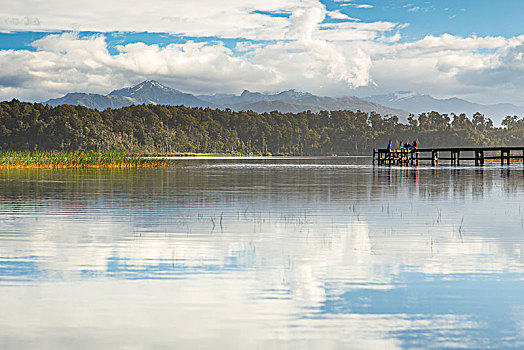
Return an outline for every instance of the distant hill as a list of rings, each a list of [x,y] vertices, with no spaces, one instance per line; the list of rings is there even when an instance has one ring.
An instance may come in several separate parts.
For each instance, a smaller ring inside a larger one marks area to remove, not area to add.
[[[51,99],[43,103],[53,106],[65,104],[80,105],[99,110],[103,110],[107,108],[118,108],[135,104],[150,104],[183,105],[190,107],[207,107],[224,109],[229,108],[236,111],[245,110],[252,110],[259,113],[275,111],[296,113],[309,110],[313,112],[324,110],[347,110],[369,112],[373,111],[383,115],[397,115],[401,121],[405,122],[410,113],[416,114],[434,111],[441,113],[464,113],[471,117],[474,113],[479,112],[490,118],[498,125],[508,115],[524,116],[524,106],[517,106],[509,103],[485,105],[471,102],[458,98],[438,99],[428,95],[405,91],[359,98],[354,96],[336,97],[324,97],[292,89],[276,93],[262,93],[245,90],[239,95],[229,94],[195,95],[177,90],[166,86],[154,80],[148,80],[131,87],[115,90],[106,95],[87,93],[70,93],[60,98]]]
[[[234,106],[236,110],[252,110],[259,113],[267,112],[275,110],[286,113],[289,112],[295,113],[309,110],[313,112],[318,112],[322,110],[359,110],[367,113],[372,112],[376,112],[382,115],[395,115],[405,122],[409,113],[403,110],[386,107],[379,104],[366,101],[353,97],[345,97],[335,98],[327,97],[309,96],[295,100],[278,100],[274,99],[262,100],[256,102],[248,103],[238,106]]]
[[[49,100],[43,103],[55,106],[65,104],[87,106],[85,107],[101,110],[108,108],[119,108],[135,104],[155,104],[178,105],[184,105],[190,107],[212,107],[213,105],[208,102],[199,99],[192,94],[184,93],[161,84],[152,80],[148,80],[134,86],[114,91],[107,95],[103,95],[87,93],[69,93],[63,97]]]
[[[62,97],[49,100],[43,103],[55,106],[66,104],[73,105],[80,105],[99,110],[103,110],[107,108],[118,108],[138,103],[136,101],[127,97],[117,96],[106,96],[97,94],[85,93],[69,93]]]
[[[473,103],[459,98],[437,99],[429,95],[416,93],[407,91],[398,91],[400,92],[364,97],[363,99],[368,101],[377,103],[388,107],[401,109],[416,114],[426,112],[436,111],[440,113],[453,113],[457,114],[464,113],[469,116],[473,115],[474,113],[479,112],[492,119],[498,125],[506,116],[511,115],[524,116],[524,107],[506,103],[487,105]]]
[[[251,110],[261,113],[275,111],[298,113],[309,110],[316,112],[323,110],[359,110],[365,112],[376,112],[382,115],[396,115],[403,121],[407,120],[409,113],[403,110],[383,106],[377,103],[366,101],[353,96],[333,98],[317,96],[310,93],[293,90],[289,90],[276,93],[269,93],[251,92],[245,89],[240,95],[226,94],[202,95],[197,96],[179,91],[152,80],[148,80],[134,86],[113,91],[107,95],[84,93],[70,93],[60,98],[51,99],[43,103],[53,106],[65,104],[80,105],[99,110],[103,110],[107,108],[118,108],[135,104],[151,104],[182,105],[193,107],[229,108],[236,111],[243,110]]]

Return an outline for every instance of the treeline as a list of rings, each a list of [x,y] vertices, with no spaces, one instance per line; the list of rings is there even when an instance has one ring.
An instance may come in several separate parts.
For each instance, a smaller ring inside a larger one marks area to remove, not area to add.
[[[470,120],[463,114],[441,114],[434,112],[410,116],[406,124],[400,123],[396,116],[381,116],[375,113],[345,111],[289,113],[272,112],[260,114],[250,111],[215,110],[207,108],[188,108],[183,106],[141,105],[99,111],[80,106],[63,105],[56,107],[35,103],[13,101],[0,103],[0,150],[60,150],[64,151],[91,150],[121,150],[137,152],[158,153],[193,152],[204,153],[275,154],[302,155],[367,154],[374,148],[384,148],[390,139],[395,143],[417,139],[421,147],[442,146],[511,146],[524,145],[524,118],[507,116],[500,127],[494,127],[492,120],[477,112]]]

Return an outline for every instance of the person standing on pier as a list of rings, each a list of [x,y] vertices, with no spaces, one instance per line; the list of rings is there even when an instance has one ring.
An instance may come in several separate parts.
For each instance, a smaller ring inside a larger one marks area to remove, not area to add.
[[[418,147],[418,145],[417,140],[414,140],[413,143],[412,147],[414,148],[412,149],[417,149]]]
[[[401,149],[405,148],[404,147],[402,140],[401,142],[400,140],[399,147],[397,148]]]
[[[392,148],[392,140],[389,140],[389,142],[387,148],[389,150],[393,149]]]

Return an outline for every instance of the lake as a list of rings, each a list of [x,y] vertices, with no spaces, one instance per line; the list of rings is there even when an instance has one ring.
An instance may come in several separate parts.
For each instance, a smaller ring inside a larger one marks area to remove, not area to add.
[[[216,158],[176,159],[173,167],[130,169],[24,169],[0,170],[0,300],[3,316],[0,320],[0,349],[90,349],[94,348],[131,349],[271,349],[524,348],[524,171],[523,164],[449,167],[372,167],[370,158],[327,157],[323,158]]]

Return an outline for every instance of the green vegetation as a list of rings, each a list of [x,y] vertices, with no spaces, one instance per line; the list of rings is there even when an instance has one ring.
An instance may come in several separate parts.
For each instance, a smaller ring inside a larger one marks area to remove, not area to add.
[[[385,147],[390,139],[396,142],[418,139],[421,147],[446,146],[509,146],[524,145],[524,118],[506,117],[502,127],[494,127],[491,120],[478,113],[470,119],[463,115],[449,115],[433,112],[410,116],[408,123],[402,125],[396,116],[381,116],[375,113],[345,111],[290,113],[273,112],[260,114],[250,111],[218,110],[177,106],[149,105],[138,105],[116,109],[107,109],[102,112],[80,106],[63,105],[56,107],[13,101],[0,103],[0,150],[21,151],[115,151],[148,154],[184,154],[199,153],[222,154],[279,154],[294,155],[369,154],[373,148]]]
[[[49,168],[86,167],[90,168],[107,167],[133,167],[156,166],[162,166],[166,165],[166,161],[157,160],[146,158],[139,154],[131,154],[120,152],[82,152],[78,151],[74,152],[68,152],[54,151],[50,152],[26,151],[4,151],[0,153],[0,168]]]

